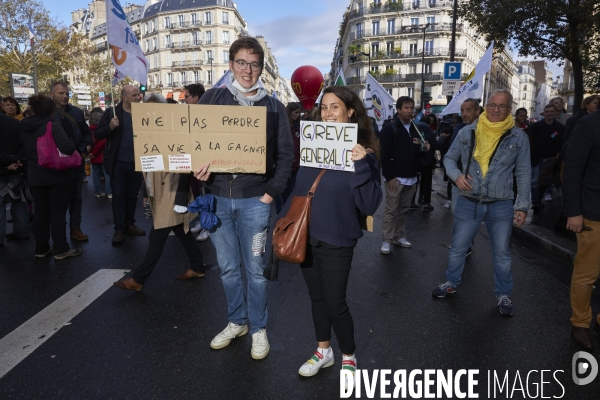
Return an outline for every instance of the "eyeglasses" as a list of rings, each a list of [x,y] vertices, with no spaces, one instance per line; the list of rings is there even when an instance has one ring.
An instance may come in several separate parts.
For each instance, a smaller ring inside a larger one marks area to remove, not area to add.
[[[503,104],[499,104],[491,103],[486,105],[487,108],[494,110],[494,109],[498,109],[502,111],[506,111],[510,106]]]
[[[251,71],[260,71],[262,68],[262,64],[255,62],[249,63],[244,60],[234,60],[237,66],[240,70],[245,70],[249,64],[250,66]]]

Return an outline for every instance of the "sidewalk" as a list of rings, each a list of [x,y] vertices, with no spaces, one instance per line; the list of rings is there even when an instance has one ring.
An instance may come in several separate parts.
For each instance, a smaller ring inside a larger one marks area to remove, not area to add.
[[[562,210],[562,196],[559,194],[555,194],[552,202],[544,202],[545,208],[538,214],[534,214],[532,224],[524,224],[520,227],[513,226],[513,238],[519,238],[528,241],[543,250],[572,265],[573,260],[577,249],[577,243],[574,235],[571,236],[565,229],[563,232],[555,232],[553,227],[560,217]],[[434,197],[438,196],[444,199],[444,203],[447,199],[447,182],[443,181],[444,171],[442,168],[436,168],[433,178],[432,188]]]

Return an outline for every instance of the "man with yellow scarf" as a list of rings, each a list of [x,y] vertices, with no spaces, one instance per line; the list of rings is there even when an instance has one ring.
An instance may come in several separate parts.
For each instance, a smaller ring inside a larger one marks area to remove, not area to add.
[[[513,98],[509,90],[501,89],[491,93],[484,111],[475,122],[461,129],[452,145],[443,159],[447,175],[454,181],[460,190],[454,216],[453,237],[448,259],[448,266],[446,270],[446,281],[434,289],[432,295],[441,298],[456,292],[464,268],[467,251],[482,222],[486,224],[493,257],[492,262],[494,270],[495,291],[498,309],[501,314],[509,316],[514,315],[514,307],[511,300],[513,281],[511,270],[511,257],[509,246],[513,223],[520,227],[525,220],[529,204],[531,170],[529,140],[524,131],[516,126],[511,115],[511,109]],[[513,212],[513,170],[516,177],[518,194]],[[462,158],[463,171],[457,167],[457,163]]]

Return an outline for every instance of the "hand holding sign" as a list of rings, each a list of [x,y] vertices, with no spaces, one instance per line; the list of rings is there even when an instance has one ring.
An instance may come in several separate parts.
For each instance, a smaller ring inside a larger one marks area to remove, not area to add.
[[[210,167],[210,163],[208,163],[204,165],[197,171],[195,172],[194,173],[195,178],[201,181],[206,181],[208,180],[210,176],[210,172],[207,171]]]
[[[356,144],[352,150],[352,155],[351,160],[354,162],[363,159],[367,154],[367,149],[361,145],[360,144]]]

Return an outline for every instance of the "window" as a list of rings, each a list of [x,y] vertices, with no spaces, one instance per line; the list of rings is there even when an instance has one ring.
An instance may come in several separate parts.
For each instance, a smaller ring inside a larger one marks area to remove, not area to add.
[[[379,44],[378,42],[374,42],[372,43],[371,44],[371,56],[373,57],[379,50]]]
[[[392,96],[393,96],[392,92],[392,88],[389,88],[385,90],[391,95]]]
[[[434,64],[430,63],[426,63],[424,66],[424,73],[431,74],[432,72],[432,65]]]
[[[147,24],[143,24],[142,26],[142,30],[144,35],[147,34],[148,30],[148,26]]]
[[[436,7],[436,0],[428,0],[429,7]]]
[[[371,72],[374,73],[378,73],[379,71],[379,67],[377,66],[372,66],[371,68]]]
[[[434,16],[432,17],[427,17],[427,23],[431,24],[430,25],[427,30],[433,31],[435,26],[435,18]]]
[[[209,12],[205,12],[205,24],[212,24],[212,14],[209,10]]]
[[[414,9],[418,9],[420,6],[420,0],[412,0],[412,5]]]
[[[389,19],[387,22],[387,33],[390,34],[394,34],[395,32],[395,20],[393,19]]]
[[[419,18],[411,18],[411,25],[414,27],[419,25]]]
[[[372,24],[372,34],[375,35],[379,35],[380,22],[378,21],[373,21]]]
[[[223,62],[225,63],[229,61],[229,51],[227,50],[223,50]]]
[[[409,44],[409,54],[410,56],[414,56],[418,55],[417,44],[415,43],[411,44]]]
[[[211,44],[213,42],[212,31],[206,31],[205,33],[204,31],[205,38],[204,43],[207,44]]]
[[[192,45],[197,45],[201,44],[199,36],[199,32],[192,32]]]
[[[386,52],[388,56],[394,52],[394,42],[386,42]]]
[[[183,15],[179,15],[178,18],[178,22],[180,27],[184,26],[184,17]]]
[[[355,68],[355,76],[358,77],[360,76],[360,68]]]
[[[222,43],[225,44],[230,44],[230,35],[229,31],[223,31],[222,34]]]
[[[411,98],[414,98],[414,87],[411,87],[407,88],[407,96]]]
[[[154,22],[153,20],[149,22],[149,28],[150,32],[154,32],[155,31]]]
[[[152,41],[152,50],[156,50],[157,48],[157,43],[156,38],[153,38]]]
[[[356,24],[356,36],[357,38],[361,38],[363,35],[362,24],[360,23],[358,24]]]
[[[144,42],[144,51],[147,52],[148,52],[149,49],[149,45],[147,40],[145,41]]]
[[[166,35],[165,38],[165,47],[170,48],[172,47],[171,38],[171,36],[170,35]]]
[[[413,63],[411,65],[410,63],[408,67],[409,73],[410,74],[416,74],[416,67],[417,65]]]
[[[208,50],[206,51],[205,52],[205,62],[208,63],[212,63],[214,61],[213,56],[213,52],[212,50]]]
[[[523,93],[522,99],[525,100],[527,99],[526,93]]]
[[[527,91],[527,85],[524,85],[524,86],[523,90],[526,91]]]
[[[191,21],[193,26],[197,26],[198,24],[198,20],[197,15],[196,13],[192,13],[191,16]]]
[[[207,83],[211,85],[212,85],[213,81],[212,83],[212,71],[208,70],[210,71],[206,71]]]
[[[200,71],[194,71],[193,74],[193,83],[200,83],[199,72]]]
[[[425,42],[425,54],[428,55],[433,55],[433,47],[434,41],[432,40],[430,40]]]
[[[167,84],[168,86],[172,86],[173,84],[173,74],[171,73],[167,73]]]
[[[170,18],[171,17],[165,17],[165,28],[168,29],[171,27]]]
[[[229,23],[229,12],[222,11],[222,23],[228,25]]]

